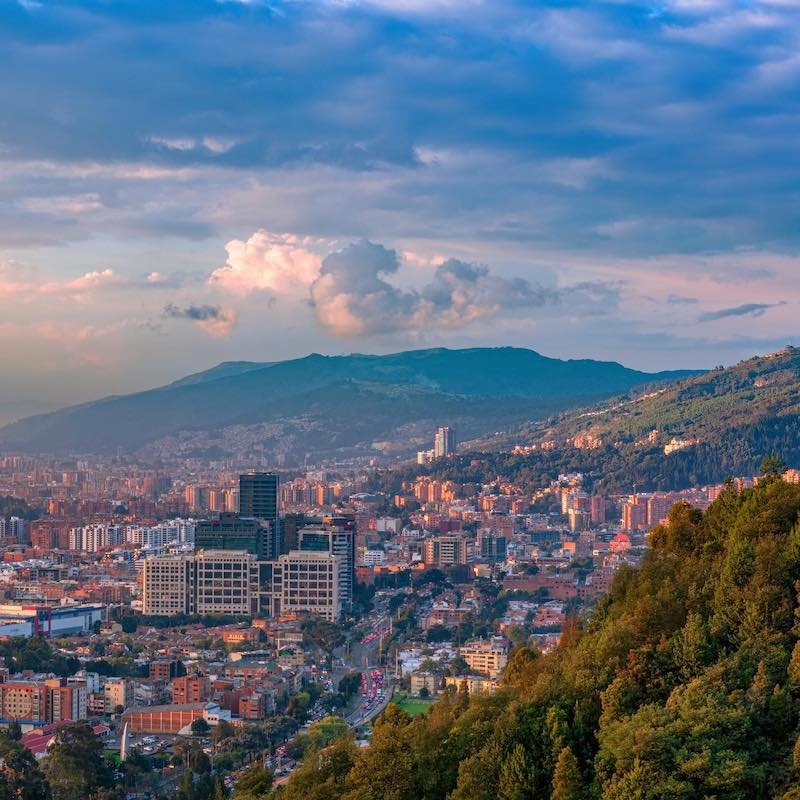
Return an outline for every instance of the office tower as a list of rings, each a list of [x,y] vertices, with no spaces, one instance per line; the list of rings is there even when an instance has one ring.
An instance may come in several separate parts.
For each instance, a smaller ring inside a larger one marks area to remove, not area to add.
[[[251,517],[273,521],[278,519],[279,493],[279,476],[274,473],[249,473],[240,475],[239,482],[239,512],[241,517]]]
[[[328,553],[307,551],[294,551],[280,556],[273,572],[273,614],[308,613],[317,614],[330,621],[337,620],[341,612],[341,598],[338,582],[341,571],[339,557]]]
[[[273,543],[266,558],[275,559],[284,549],[281,543],[282,535],[279,514],[280,503],[279,498],[279,476],[274,473],[259,473],[253,472],[240,475],[239,482],[239,516],[243,518],[254,518],[268,521],[272,529]]]
[[[442,426],[437,429],[434,439],[434,458],[444,458],[456,452],[456,442],[455,429],[447,426]]]
[[[355,581],[355,534],[353,521],[349,519],[331,518],[331,521],[318,525],[305,526],[298,531],[298,550],[306,552],[312,551],[328,553],[340,557],[338,584],[342,606],[347,610],[352,604]]]
[[[197,523],[195,531],[195,545],[197,550],[243,550],[256,556],[260,559],[275,559],[279,554],[279,545],[277,532],[270,521],[261,518],[243,517],[232,513],[224,512]]]
[[[241,551],[209,550],[190,555],[147,557],[144,562],[143,575],[143,614],[170,616],[181,614],[224,614],[240,616],[254,616],[260,614],[263,588],[260,583],[260,564],[253,554]]]

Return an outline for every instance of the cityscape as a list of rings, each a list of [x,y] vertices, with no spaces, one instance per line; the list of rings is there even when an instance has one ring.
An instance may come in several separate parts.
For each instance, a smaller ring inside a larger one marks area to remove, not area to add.
[[[5,0],[0,9],[0,800],[800,800],[800,340],[799,138],[800,0],[66,0]]]

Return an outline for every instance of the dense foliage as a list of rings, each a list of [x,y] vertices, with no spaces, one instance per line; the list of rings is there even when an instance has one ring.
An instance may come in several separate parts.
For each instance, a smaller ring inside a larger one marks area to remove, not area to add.
[[[600,800],[789,800],[800,796],[800,605],[800,488],[773,477],[740,494],[727,489],[705,515],[683,504],[673,508],[667,524],[652,531],[650,549],[639,569],[624,569],[615,579],[612,590],[585,626],[570,625],[555,653],[544,656],[524,647],[514,651],[500,692],[485,697],[445,696],[425,715],[413,719],[393,704],[376,724],[370,748],[359,752],[347,736],[323,750],[311,751],[286,787],[273,790],[275,798],[317,800],[577,800],[585,797]]]

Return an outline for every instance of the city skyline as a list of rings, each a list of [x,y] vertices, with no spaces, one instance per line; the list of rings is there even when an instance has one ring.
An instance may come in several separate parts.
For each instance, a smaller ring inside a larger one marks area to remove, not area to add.
[[[430,346],[521,345],[551,356],[613,359],[639,369],[711,367],[793,342],[798,259],[794,218],[797,7],[772,0],[640,3],[409,2],[405,1],[312,3],[204,2],[182,10],[160,4],[20,3],[5,6],[0,50],[14,80],[0,82],[5,120],[0,132],[0,357],[5,365],[0,421],[110,394],[146,389],[226,360],[272,361],[310,353],[388,352]]]

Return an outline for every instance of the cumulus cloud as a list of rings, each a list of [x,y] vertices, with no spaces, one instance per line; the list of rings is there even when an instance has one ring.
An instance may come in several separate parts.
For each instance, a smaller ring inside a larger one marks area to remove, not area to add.
[[[730,317],[737,317],[748,316],[757,317],[761,316],[768,310],[785,304],[785,301],[768,304],[762,303],[749,303],[708,312],[701,314],[698,321],[703,322],[713,321]]]
[[[345,337],[428,329],[455,329],[502,314],[529,313],[544,306],[558,303],[564,290],[545,287],[522,278],[506,278],[491,274],[488,267],[453,259],[446,260],[438,266],[431,280],[419,289],[404,290],[386,280],[399,271],[400,263],[396,252],[365,239],[327,256],[322,262],[319,275],[310,286],[311,300],[318,320],[333,335]],[[589,303],[595,301],[608,302],[614,292],[604,285],[586,283],[569,289],[576,297]]]
[[[164,316],[174,319],[184,319],[192,321],[199,329],[216,338],[223,338],[229,335],[237,324],[237,314],[233,309],[216,305],[191,305],[180,307],[174,304],[168,304],[164,309]]]
[[[209,278],[209,283],[234,294],[245,295],[255,291],[269,291],[278,294],[300,293],[318,276],[321,259],[307,248],[312,240],[288,234],[272,233],[260,228],[247,241],[233,240],[226,245],[228,257],[225,265],[213,271]]]

